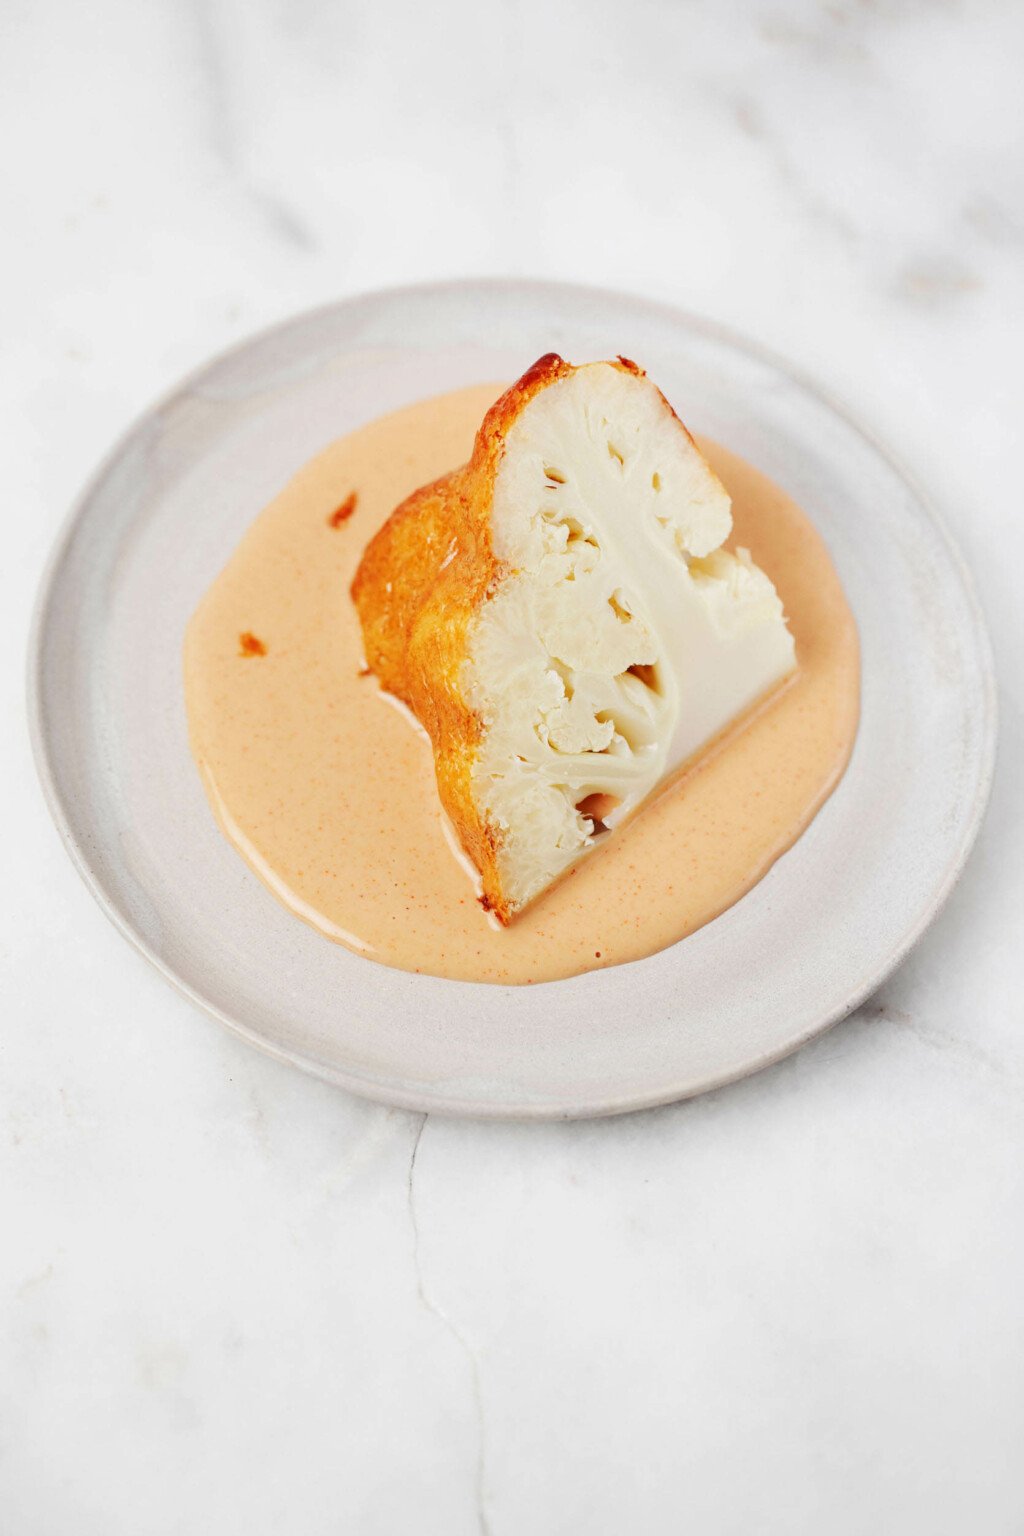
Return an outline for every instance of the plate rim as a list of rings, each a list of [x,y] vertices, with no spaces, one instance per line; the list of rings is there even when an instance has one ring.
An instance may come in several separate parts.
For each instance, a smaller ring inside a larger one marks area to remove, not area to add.
[[[921,481],[840,396],[776,351],[726,324],[667,301],[604,286],[535,277],[468,275],[363,290],[298,311],[250,333],[204,359],[141,409],[118,435],[87,478],[61,520],[38,581],[29,630],[26,657],[27,724],[33,758],[44,801],[75,870],[114,928],[187,1000],[262,1053],[371,1101],[416,1112],[485,1120],[548,1122],[609,1117],[684,1101],[754,1075],[788,1057],[849,1015],[895,971],[948,901],[963,872],[981,826],[992,790],[998,739],[998,697],[993,648],[974,577],[943,516]],[[208,372],[295,326],[368,303],[418,299],[473,288],[583,297],[593,302],[638,307],[756,359],[788,379],[825,406],[880,457],[911,493],[938,536],[963,589],[982,680],[975,791],[960,837],[926,906],[903,938],[853,994],[794,1037],[736,1068],[726,1069],[697,1084],[677,1084],[565,1108],[529,1100],[489,1103],[446,1091],[422,1091],[356,1073],[282,1047],[203,996],[153,949],[108,892],[74,831],[70,811],[60,790],[44,725],[43,644],[55,585],[73,536],[98,487],[153,416],[172,405]]]

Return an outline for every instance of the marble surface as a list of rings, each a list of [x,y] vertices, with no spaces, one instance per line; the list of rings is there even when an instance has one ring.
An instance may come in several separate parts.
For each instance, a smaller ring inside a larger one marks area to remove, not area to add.
[[[1020,921],[1022,886],[1021,524],[1014,461],[1021,403],[1014,329],[1024,311],[1023,10],[1003,0],[663,3],[370,4],[12,0],[0,15],[3,567],[0,782],[6,803],[0,963],[0,1528],[13,1536],[169,1536],[173,1533],[675,1533],[1015,1533],[1024,1529],[1022,1328],[1024,1139]],[[723,320],[783,352],[849,401],[936,493],[975,572],[1002,670],[1002,746],[991,810],[974,858],[943,915],[897,975],[847,1024],[764,1075],[690,1104],[611,1122],[527,1128],[428,1119],[361,1103],[252,1053],[182,1001],[116,936],[71,869],[42,805],[22,720],[25,636],[38,573],[68,501],[114,437],[146,402],[211,352],[295,309],[383,283],[487,271],[569,278],[647,292]]]

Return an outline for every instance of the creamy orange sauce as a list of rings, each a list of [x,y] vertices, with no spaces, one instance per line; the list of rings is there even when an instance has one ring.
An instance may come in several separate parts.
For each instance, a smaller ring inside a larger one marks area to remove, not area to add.
[[[777,585],[798,647],[798,674],[504,931],[491,927],[446,839],[428,742],[384,699],[373,676],[363,673],[360,629],[348,589],[367,540],[408,493],[467,460],[475,430],[501,386],[479,386],[418,404],[375,422],[333,445],[304,467],[254,523],[190,621],[185,644],[185,688],[192,746],[215,814],[225,834],[279,899],[323,934],[385,964],[442,976],[498,983],[547,981],[645,956],[683,938],[737,901],[796,839],[839,780],[852,749],[859,709],[859,661],[856,628],[825,547],[805,515],[776,485],[726,450],[706,441],[700,445],[733,497],[733,544],[745,545]]]

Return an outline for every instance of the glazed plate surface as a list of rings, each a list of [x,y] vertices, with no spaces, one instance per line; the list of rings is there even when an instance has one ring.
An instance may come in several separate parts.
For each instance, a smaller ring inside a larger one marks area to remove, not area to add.
[[[919,490],[849,417],[781,362],[712,325],[644,300],[559,284],[483,280],[380,292],[293,319],[214,360],[143,417],[109,457],[70,515],[43,585],[30,657],[30,716],[43,786],[70,853],[94,894],[125,935],[186,995],[255,1045],[360,1094],[420,1110],[505,1117],[572,1117],[614,1113],[694,1095],[770,1064],[842,1018],[882,982],[939,909],[964,863],[985,806],[995,746],[994,694],[989,643],[963,564]],[[514,988],[446,981],[385,968],[328,942],[281,907],[217,831],[188,749],[181,674],[182,637],[189,615],[252,519],[305,461],[334,438],[409,402],[477,382],[513,376],[550,349],[578,362],[622,353],[641,362],[694,430],[729,446],[783,486],[813,519],[828,544],[857,620],[862,648],[862,723],[847,775],[805,834],[741,902],[680,944],[642,961],[540,986]]]

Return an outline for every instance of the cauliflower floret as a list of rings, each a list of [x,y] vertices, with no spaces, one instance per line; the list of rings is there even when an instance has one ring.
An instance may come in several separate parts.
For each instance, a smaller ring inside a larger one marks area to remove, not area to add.
[[[731,528],[730,499],[664,397],[636,365],[624,359],[575,368],[553,353],[540,358],[486,413],[468,464],[408,496],[369,543],[353,585],[369,664],[385,689],[410,708],[431,739],[439,797],[460,845],[481,878],[481,901],[504,923],[620,824],[669,776],[794,667],[793,646],[774,587],[744,551],[723,550]]]

